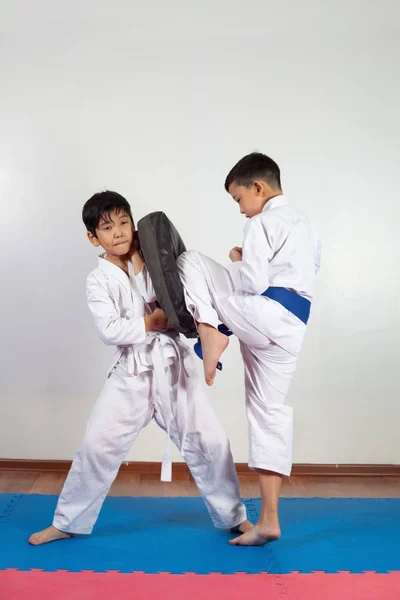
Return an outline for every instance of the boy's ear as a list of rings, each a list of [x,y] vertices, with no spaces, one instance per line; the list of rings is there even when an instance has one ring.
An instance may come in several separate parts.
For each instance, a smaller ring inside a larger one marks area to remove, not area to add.
[[[87,236],[90,242],[93,246],[98,247],[100,246],[100,242],[98,240],[91,232],[87,232]]]
[[[260,194],[263,190],[263,182],[259,181],[254,181],[253,185],[257,194]]]
[[[268,192],[268,184],[265,182],[261,180],[257,181],[254,181],[253,185],[255,189],[257,197],[258,196],[265,196]]]

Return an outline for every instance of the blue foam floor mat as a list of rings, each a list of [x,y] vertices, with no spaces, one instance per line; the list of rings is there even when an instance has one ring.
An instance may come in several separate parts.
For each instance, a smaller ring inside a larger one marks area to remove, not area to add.
[[[281,511],[282,539],[264,547],[234,548],[227,543],[233,534],[214,529],[201,498],[149,498],[107,497],[92,536],[79,537],[38,547],[31,547],[26,540],[32,532],[42,529],[50,524],[57,500],[56,496],[0,494],[0,570],[14,568],[22,570],[41,569],[48,571],[65,570],[74,572],[83,570],[157,573],[162,572],[179,573],[192,572],[202,574],[219,572],[230,574],[239,572],[254,573],[267,572],[278,573],[324,571],[328,572],[347,571],[357,572],[368,571],[386,572],[400,569],[400,499],[281,499]],[[250,520],[257,521],[260,506],[260,500],[245,500]]]

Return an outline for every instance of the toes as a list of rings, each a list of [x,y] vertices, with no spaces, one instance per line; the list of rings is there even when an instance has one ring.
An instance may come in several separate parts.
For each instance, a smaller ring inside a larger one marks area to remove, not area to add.
[[[229,541],[230,545],[240,545],[239,539],[240,540],[242,536],[240,536],[238,537],[233,539]]]
[[[28,540],[31,545],[38,545],[38,538],[34,535],[29,538],[29,540]]]

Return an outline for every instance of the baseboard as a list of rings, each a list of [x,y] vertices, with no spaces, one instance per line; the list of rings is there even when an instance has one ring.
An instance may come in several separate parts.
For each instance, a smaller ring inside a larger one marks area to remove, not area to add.
[[[400,476],[400,465],[381,464],[294,464],[292,471],[292,476],[394,476]],[[71,466],[71,461],[63,460],[39,460],[17,459],[0,459],[0,470],[46,471],[59,472],[67,472]],[[155,475],[160,473],[160,463],[156,462],[130,462],[122,464],[119,473],[139,474],[148,475]],[[189,475],[189,470],[185,463],[180,462],[178,463],[173,463],[173,471],[175,475]],[[236,463],[236,468],[239,475],[254,475],[246,463]]]

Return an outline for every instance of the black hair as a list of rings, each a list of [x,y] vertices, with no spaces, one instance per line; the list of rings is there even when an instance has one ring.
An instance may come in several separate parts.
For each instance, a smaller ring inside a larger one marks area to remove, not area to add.
[[[129,216],[133,223],[131,208],[127,200],[121,195],[113,191],[104,191],[95,194],[85,203],[82,212],[82,218],[88,232],[89,232],[96,236],[96,230],[102,217],[106,216],[110,219],[111,212],[115,210],[117,213],[123,211]]]
[[[280,170],[276,162],[269,157],[261,153],[253,152],[240,160],[230,171],[225,181],[225,189],[229,192],[229,188],[232,183],[250,188],[255,181],[260,180],[264,181],[274,188],[281,188]]]

